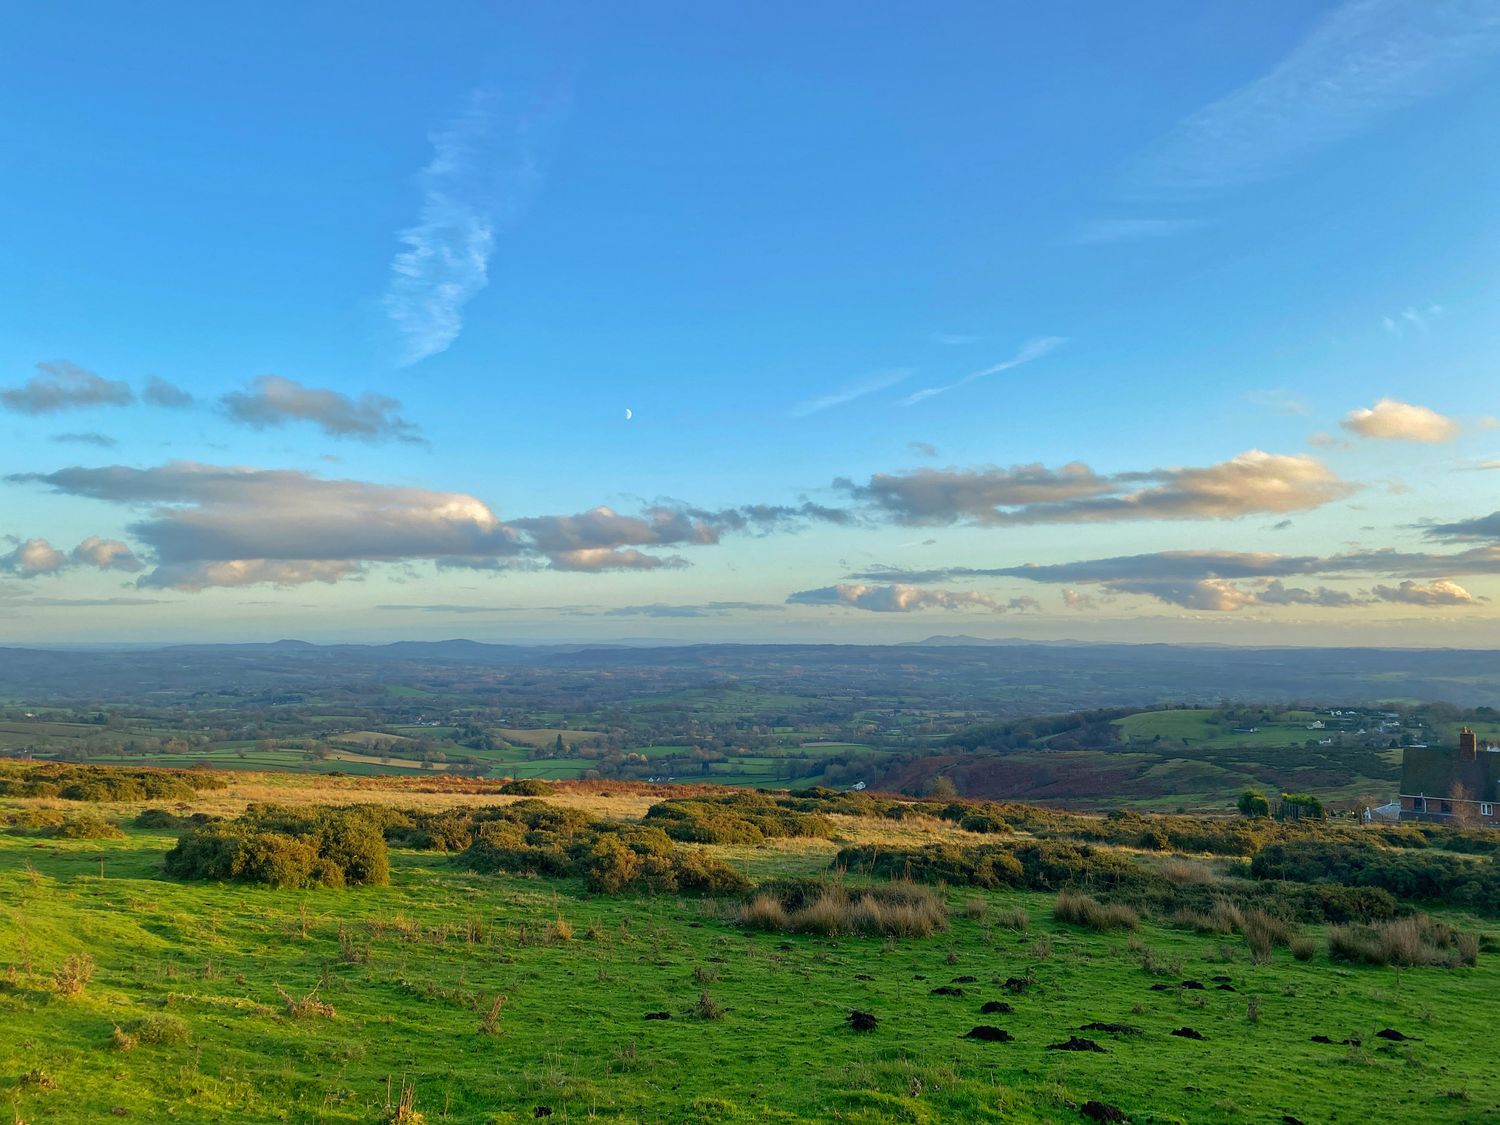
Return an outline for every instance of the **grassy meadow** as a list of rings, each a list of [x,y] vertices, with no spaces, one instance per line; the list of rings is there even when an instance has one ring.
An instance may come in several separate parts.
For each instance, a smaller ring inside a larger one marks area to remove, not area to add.
[[[168,879],[161,865],[178,834],[129,826],[143,805],[0,797],[0,812],[97,813],[126,826],[118,838],[72,839],[0,833],[0,1110],[19,1122],[138,1121],[438,1122],[567,1121],[1083,1121],[1090,1101],[1116,1107],[1133,1122],[1329,1122],[1402,1121],[1485,1121],[1500,1111],[1500,1057],[1489,1048],[1500,961],[1486,951],[1471,968],[1399,968],[1331,963],[1318,925],[1301,930],[1321,942],[1305,962],[1281,946],[1253,961],[1245,940],[1156,921],[1103,932],[1055,919],[1055,893],[942,887],[950,928],[927,937],[831,936],[751,930],[736,923],[740,898],[590,893],[581,880],[472,873],[443,853],[392,848],[389,886],[301,889]],[[707,848],[750,880],[827,875],[832,855],[849,844],[968,846],[988,839],[945,820],[834,815],[832,836]],[[176,809],[234,816],[252,801],[341,805],[368,801],[434,809],[500,803],[492,791],[424,792],[413,782],[283,776],[237,776]],[[633,821],[666,791],[626,785],[563,787],[548,803]],[[1191,882],[1219,878],[1224,860],[1129,853]],[[1494,922],[1440,910],[1444,919],[1495,944]],[[1011,1042],[965,1038],[978,1024],[1003,1028]],[[1095,1041],[1100,1052],[1048,1049],[1074,1036]],[[874,1031],[851,1029],[853,1011],[876,1016]],[[1082,1030],[1089,1023],[1127,1024],[1135,1032]],[[1013,1010],[981,1015],[981,1005],[997,1000]]]

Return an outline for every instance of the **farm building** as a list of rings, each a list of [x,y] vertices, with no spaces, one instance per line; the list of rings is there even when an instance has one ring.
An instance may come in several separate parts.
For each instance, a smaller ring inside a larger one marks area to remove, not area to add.
[[[1479,740],[1473,731],[1464,726],[1460,732],[1457,747],[1411,746],[1404,751],[1400,794],[1401,820],[1484,825],[1500,828],[1500,748]]]

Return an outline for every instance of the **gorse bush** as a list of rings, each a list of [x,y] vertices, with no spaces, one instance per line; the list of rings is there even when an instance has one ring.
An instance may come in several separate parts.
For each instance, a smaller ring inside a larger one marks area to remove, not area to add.
[[[184,834],[164,858],[167,873],[179,878],[248,881],[284,888],[321,886],[386,885],[389,881],[388,851],[380,826],[380,812],[365,808],[296,810],[275,805],[252,805],[239,819],[205,823]]]
[[[42,834],[49,837],[64,839],[111,839],[122,838],[124,834],[117,824],[94,815],[83,815],[69,818],[60,823],[44,829]]]
[[[506,795],[513,795],[529,797],[542,797],[554,795],[555,790],[553,786],[542,780],[534,779],[515,779],[507,781],[499,787],[499,793]]]
[[[600,820],[578,810],[563,809],[529,799],[502,807],[475,811],[470,825],[471,843],[453,859],[455,863],[481,873],[533,874],[557,877],[583,877],[590,890],[605,893],[640,890],[656,893],[739,893],[748,888],[748,883],[738,872],[700,850],[680,846],[659,828]],[[409,830],[393,828],[398,835]]]
[[[1377,888],[1397,897],[1420,902],[1442,902],[1490,913],[1500,912],[1500,867],[1494,858],[1477,859],[1425,850],[1393,850],[1368,843],[1307,840],[1268,845],[1252,860],[1251,871],[1256,878]]]
[[[19,768],[13,767],[0,771],[0,796],[33,797],[58,797],[68,800],[95,802],[190,799],[199,791],[222,788],[228,783],[213,772],[80,766],[49,763]]]
[[[726,794],[706,794],[701,797],[670,799],[652,806],[646,813],[646,822],[660,828],[674,840],[699,843],[755,845],[769,838],[815,837],[826,838],[832,835],[833,826],[826,816],[796,808],[797,800],[754,791]]]

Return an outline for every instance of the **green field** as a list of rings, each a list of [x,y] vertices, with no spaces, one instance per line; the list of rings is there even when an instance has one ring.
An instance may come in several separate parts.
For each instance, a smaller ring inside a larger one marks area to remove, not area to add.
[[[1229,724],[1214,724],[1216,712],[1205,709],[1146,711],[1115,721],[1126,741],[1150,739],[1156,737],[1183,739],[1191,744],[1215,749],[1242,746],[1300,746],[1310,739],[1326,737],[1335,732],[1325,729],[1309,729],[1309,725],[1320,717],[1320,713],[1308,711],[1288,711],[1279,713],[1274,721],[1257,721],[1251,724],[1257,728],[1254,732],[1235,732]]]
[[[928,938],[825,937],[747,932],[732,923],[733,900],[589,894],[578,881],[474,874],[435,852],[393,851],[391,886],[299,891],[165,879],[160,862],[174,835],[133,829],[119,840],[48,840],[0,834],[0,1090],[18,1122],[103,1120],[405,1122],[389,1105],[406,1083],[425,1122],[567,1121],[1084,1122],[1078,1108],[1092,1098],[1118,1106],[1136,1122],[1347,1122],[1375,1120],[1479,1122],[1499,1112],[1500,1056],[1488,1049],[1500,962],[1485,952],[1474,969],[1397,969],[1333,964],[1322,951],[1304,964],[1282,949],[1253,964],[1243,941],[1145,921],[1136,933],[1097,933],[1053,920],[1051,893],[950,889],[951,931]],[[765,846],[710,849],[753,878],[826,872],[832,844],[781,840]],[[67,958],[87,954],[93,971],[77,995],[66,996]],[[1093,1038],[1105,1053],[1065,1053],[1047,1048],[1076,1034]],[[963,1038],[975,1024],[1003,1025],[1013,1043]],[[932,839],[976,838],[936,823],[900,829]],[[841,830],[879,840],[888,824],[848,819]],[[875,1014],[879,1028],[861,1035],[845,1023],[853,1009]],[[1233,989],[1181,990],[1175,981],[1221,978]],[[1138,1035],[1082,1030],[1094,1021],[1133,1025]],[[1493,925],[1450,912],[1451,922],[1496,937]],[[1004,999],[1014,1012],[980,1016],[981,1003]],[[1411,1038],[1387,1043],[1374,1034],[1388,1027]],[[619,803],[580,789],[570,800]],[[149,1042],[154,1030],[185,1037],[179,1042]],[[722,1018],[700,1018],[705,993]],[[287,795],[317,783],[287,778]],[[1196,1041],[1171,1034],[1186,1025],[1204,1036]],[[1014,993],[1001,985],[1012,976],[1030,982]],[[236,799],[205,792],[208,808]]]

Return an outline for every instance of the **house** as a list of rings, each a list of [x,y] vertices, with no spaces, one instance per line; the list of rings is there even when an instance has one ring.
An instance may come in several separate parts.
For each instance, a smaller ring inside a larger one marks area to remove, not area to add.
[[[1314,721],[1308,725],[1307,729],[1314,730],[1321,730],[1326,728],[1326,723],[1320,719]]]
[[[1413,745],[1404,750],[1399,802],[1401,820],[1467,824],[1500,827],[1500,748],[1479,740],[1474,732],[1465,727],[1460,730],[1457,747]]]

